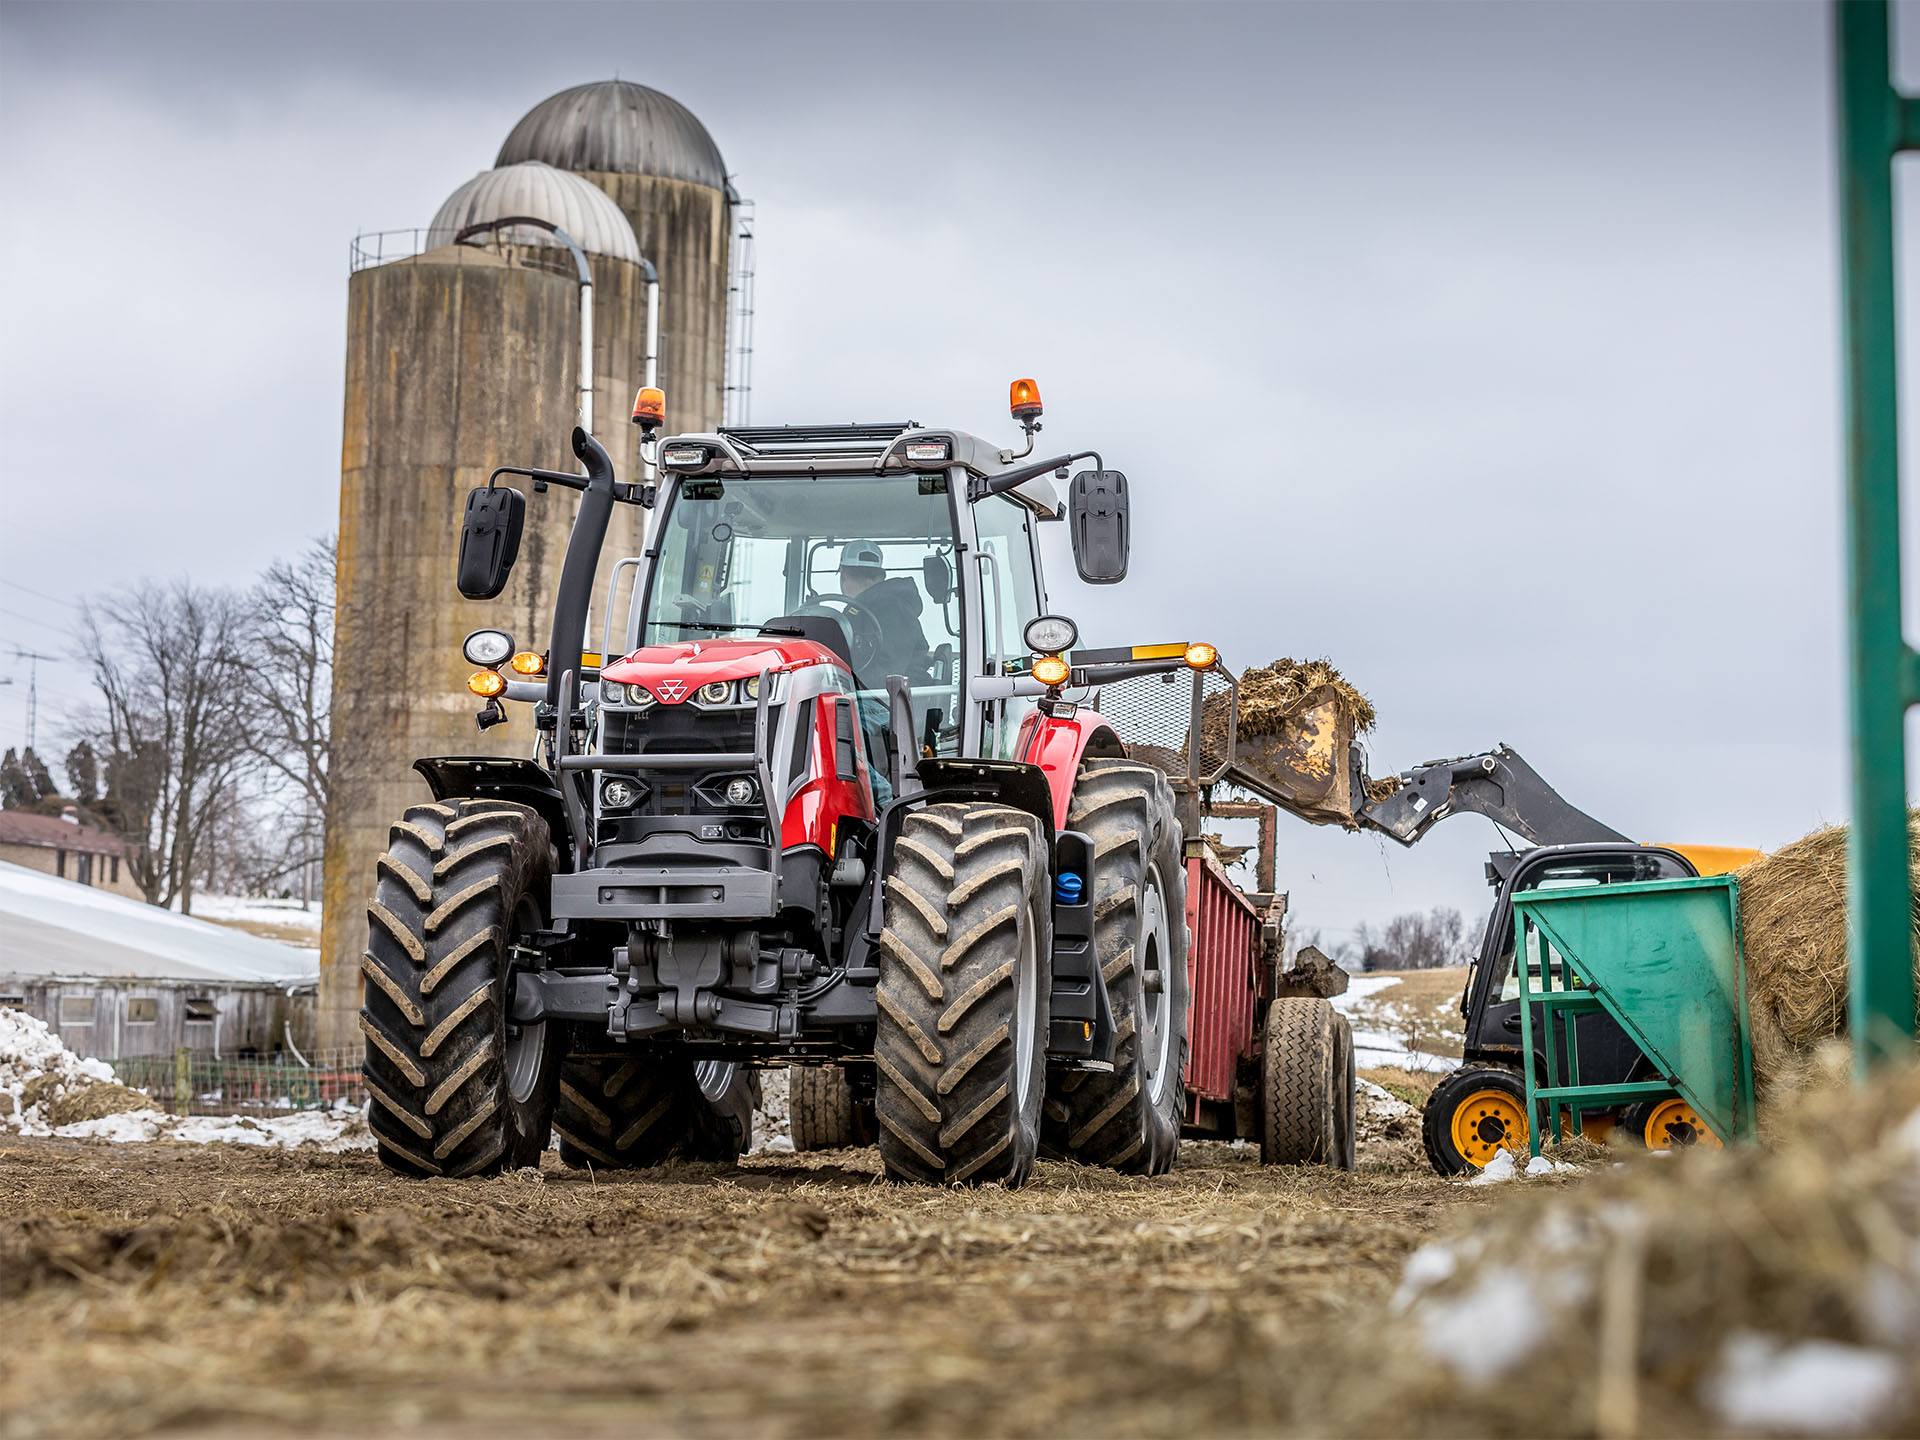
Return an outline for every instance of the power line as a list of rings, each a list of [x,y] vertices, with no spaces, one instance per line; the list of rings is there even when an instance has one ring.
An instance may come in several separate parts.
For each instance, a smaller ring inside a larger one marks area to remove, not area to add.
[[[47,629],[66,634],[68,630],[66,625],[42,619],[0,606],[0,613],[20,621],[41,626]]]
[[[28,595],[78,611],[84,608],[81,604],[11,581],[0,578],[0,584]]]

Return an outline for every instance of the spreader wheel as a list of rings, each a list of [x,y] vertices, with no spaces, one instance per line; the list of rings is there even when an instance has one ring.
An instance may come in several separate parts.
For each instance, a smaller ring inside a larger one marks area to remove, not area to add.
[[[1261,1150],[1264,1164],[1322,1163],[1342,1168],[1351,1168],[1352,1129],[1351,1040],[1343,1053],[1341,1019],[1324,998],[1281,997],[1271,1001],[1266,1021],[1262,1059]]]
[[[1721,1149],[1722,1143],[1688,1102],[1678,1096],[1662,1100],[1636,1103],[1623,1112],[1622,1124],[1630,1136],[1650,1150],[1669,1150],[1696,1147]]]
[[[836,1066],[793,1066],[789,1068],[789,1111],[792,1140],[796,1151],[865,1147],[874,1143],[876,1126],[873,1103],[857,1098],[843,1068]]]
[[[367,1043],[363,1072],[371,1101],[369,1121],[382,1165],[407,1176],[467,1176],[537,1165],[549,1139],[560,1043],[547,1024],[516,1025],[509,1018],[513,973],[530,953],[525,943],[540,930],[553,853],[548,825],[532,810],[506,801],[465,799],[412,806],[391,830],[389,848],[378,860],[362,973],[366,982],[360,1024]]]
[[[880,935],[875,1050],[878,1145],[889,1178],[927,1183],[1022,1183],[1038,1147],[1051,976],[1051,910],[1044,835],[1035,816],[992,802],[927,805],[907,816],[887,862],[884,925]]]
[[[1489,1067],[1455,1071],[1439,1083],[1429,1095],[1423,1110],[1423,1144],[1430,1163],[1441,1175],[1455,1175],[1484,1168],[1503,1149],[1520,1157],[1530,1148],[1524,1082],[1516,1072]]]
[[[1185,916],[1185,872],[1172,793],[1161,771],[1130,761],[1094,759],[1082,766],[1072,798],[1068,827],[1087,834],[1092,843],[1095,944],[1112,1007],[1116,1038],[1112,1073],[1069,1071],[1054,1078],[1046,1101],[1049,1146],[1070,1158],[1138,1174],[1164,1174],[1175,1162],[1184,1110],[1183,1078],[1188,1046],[1188,935]]]

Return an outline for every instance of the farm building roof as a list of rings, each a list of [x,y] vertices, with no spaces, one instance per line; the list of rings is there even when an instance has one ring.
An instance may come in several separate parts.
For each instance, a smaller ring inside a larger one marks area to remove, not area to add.
[[[125,847],[118,838],[103,830],[59,817],[36,814],[15,809],[0,810],[0,845],[25,845],[107,855],[122,855]]]
[[[0,863],[0,976],[198,980],[213,984],[267,983],[298,987],[317,982],[318,955],[6,863]]]

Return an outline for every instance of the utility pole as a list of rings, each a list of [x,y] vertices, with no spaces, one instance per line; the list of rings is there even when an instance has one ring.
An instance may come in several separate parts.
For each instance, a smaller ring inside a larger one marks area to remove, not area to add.
[[[33,750],[35,746],[37,718],[37,665],[40,660],[55,660],[61,657],[26,650],[16,647],[11,652],[14,657],[28,659],[30,663],[25,746],[26,750]]]

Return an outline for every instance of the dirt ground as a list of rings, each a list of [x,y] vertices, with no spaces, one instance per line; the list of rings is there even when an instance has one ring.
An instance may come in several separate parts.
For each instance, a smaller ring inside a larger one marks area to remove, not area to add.
[[[1368,1325],[1393,1289],[1406,1254],[1490,1193],[1416,1169],[1262,1169],[1248,1148],[1189,1143],[1172,1175],[1147,1181],[1046,1162],[1025,1190],[948,1191],[886,1186],[870,1149],[591,1177],[557,1167],[490,1181],[420,1184],[386,1178],[370,1154],[32,1140],[0,1138],[0,1434],[9,1439],[184,1432],[219,1435],[809,1435],[896,1432],[940,1436],[1327,1432],[1306,1395],[1326,1384],[1324,1345]]]

